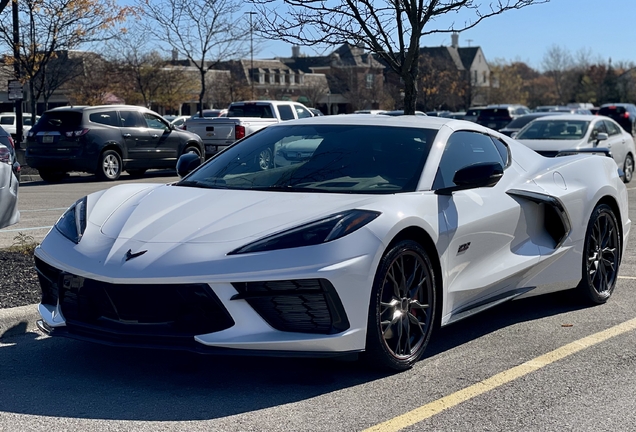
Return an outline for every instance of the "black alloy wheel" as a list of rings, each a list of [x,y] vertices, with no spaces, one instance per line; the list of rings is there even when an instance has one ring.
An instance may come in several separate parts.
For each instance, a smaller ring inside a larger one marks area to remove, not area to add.
[[[99,179],[105,181],[113,181],[118,179],[122,172],[122,160],[120,154],[113,150],[106,150],[101,153],[96,175]]]
[[[621,245],[619,228],[617,220],[611,208],[607,205],[601,204],[596,207],[592,213],[587,229],[584,246],[582,267],[583,275],[579,288],[590,301],[595,304],[605,303],[611,296],[615,287],[620,263]]]
[[[411,240],[404,240],[392,247],[381,260],[375,279],[371,298],[367,330],[367,343],[365,355],[373,365],[400,371],[408,369],[421,358],[429,341],[433,327],[436,302],[435,276],[432,264],[426,252],[419,243]]]

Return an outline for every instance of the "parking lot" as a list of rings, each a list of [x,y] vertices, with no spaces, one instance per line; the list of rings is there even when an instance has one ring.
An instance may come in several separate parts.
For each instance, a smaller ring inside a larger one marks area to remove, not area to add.
[[[505,304],[445,328],[435,334],[424,359],[411,370],[398,374],[377,373],[353,362],[306,359],[203,357],[180,353],[118,349],[63,339],[53,339],[34,332],[0,341],[0,430],[211,430],[220,431],[277,430],[294,431],[427,430],[630,431],[636,423],[636,401],[632,395],[636,380],[636,252],[633,235],[614,295],[606,305],[588,308],[569,292],[531,298]],[[68,205],[86,194],[120,182],[171,182],[178,178],[166,172],[150,172],[145,178],[133,180],[124,175],[115,183],[96,182],[91,176],[71,177],[60,184],[26,183],[20,188],[21,223],[0,231],[0,248],[11,244],[18,233],[25,233],[40,241]],[[631,220],[636,220],[636,185],[629,188]]]

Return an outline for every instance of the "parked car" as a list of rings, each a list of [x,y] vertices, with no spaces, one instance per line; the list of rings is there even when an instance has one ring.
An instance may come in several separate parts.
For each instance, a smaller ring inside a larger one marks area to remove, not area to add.
[[[117,180],[125,169],[130,175],[141,176],[147,169],[164,168],[175,168],[178,157],[186,152],[194,152],[203,157],[204,148],[200,138],[194,134],[177,129],[156,113],[143,107],[124,105],[106,105],[87,107],[63,107],[46,111],[38,122],[27,134],[26,159],[28,166],[38,169],[43,180],[52,182],[61,180],[69,171],[82,171],[96,174],[100,180]]]
[[[458,119],[465,120],[465,117],[467,113],[465,111],[461,111],[459,112],[452,112],[449,114],[444,117],[455,119]]]
[[[522,129],[522,128],[535,119],[551,115],[559,115],[559,112],[536,112],[523,115],[516,118],[509,123],[503,128],[498,131],[508,136],[511,136]]]
[[[269,100],[259,100],[257,101],[243,101],[231,103],[225,118],[198,118],[192,117],[187,120],[183,128],[198,135],[202,138],[205,147],[205,156],[209,158],[238,140],[272,124],[296,119],[313,117],[311,111],[304,105],[298,102]],[[274,154],[268,153],[261,155],[261,162],[267,166]]]
[[[627,103],[613,103],[611,104],[605,104],[601,106],[597,114],[609,117],[618,123],[622,128],[633,136],[636,136],[636,105]]]
[[[448,118],[450,116],[451,112],[447,110],[445,111],[429,111],[425,113],[428,116],[440,117],[444,117]]]
[[[308,107],[308,110],[315,116],[321,116],[325,115],[321,111],[316,108],[310,107]]]
[[[559,112],[575,114],[593,114],[589,109],[576,106],[569,106],[551,105],[548,106],[539,106],[534,109],[532,113],[551,112]]]
[[[17,162],[13,140],[11,136],[7,131],[0,127],[0,228],[4,228],[13,224],[19,222],[20,216],[18,209],[18,195],[20,176],[20,164]]]
[[[517,134],[515,138],[528,147],[545,156],[555,156],[561,151],[573,149],[588,149],[598,147],[611,149],[611,155],[623,172],[623,179],[626,184],[631,181],[634,169],[634,157],[636,153],[633,136],[622,129],[615,121],[607,117],[590,115],[574,115],[564,114],[562,115],[542,117],[531,122]]]
[[[226,109],[204,109],[202,113],[203,114],[202,116],[200,112],[198,112],[191,116],[191,118],[200,118],[205,117],[203,118],[225,117],[227,114],[228,110]]]
[[[16,140],[17,127],[16,122],[16,113],[12,112],[4,112],[0,114],[0,125],[6,132],[10,133],[14,141]],[[27,113],[23,113],[23,118],[22,122],[23,126],[23,138],[26,136],[32,125],[32,118],[31,114]],[[36,116],[36,121],[41,117]]]
[[[482,109],[487,108],[484,106],[477,106],[473,107],[470,107],[466,112],[463,119],[468,121],[477,122],[477,119]]]
[[[125,184],[78,199],[63,215],[35,251],[35,262],[42,290],[39,327],[48,334],[119,346],[147,346],[203,352],[311,356],[335,356],[363,352],[364,359],[377,366],[404,371],[423,356],[434,330],[511,299],[570,288],[591,304],[605,303],[614,292],[630,228],[626,188],[612,159],[598,154],[545,158],[510,138],[465,121],[431,117],[342,115],[308,118],[274,124],[241,140],[198,168],[196,155],[182,155],[177,166],[185,178],[172,184]],[[295,141],[310,153],[280,167],[262,167],[257,155]]]
[[[526,107],[522,105],[506,104],[500,105],[493,105],[481,110],[476,122],[479,124],[498,131],[506,126],[514,119],[522,115],[529,114],[530,110]]]
[[[358,110],[354,111],[354,114],[381,114],[385,112],[384,110]]]

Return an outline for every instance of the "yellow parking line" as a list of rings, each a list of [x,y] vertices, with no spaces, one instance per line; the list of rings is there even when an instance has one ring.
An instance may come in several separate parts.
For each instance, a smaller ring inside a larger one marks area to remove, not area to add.
[[[526,362],[520,365],[502,372],[475,384],[389,420],[367,429],[363,432],[381,432],[398,431],[429,418],[461,403],[494,389],[571,355],[609,339],[636,329],[636,318],[635,318],[603,331],[591,335],[568,344]]]

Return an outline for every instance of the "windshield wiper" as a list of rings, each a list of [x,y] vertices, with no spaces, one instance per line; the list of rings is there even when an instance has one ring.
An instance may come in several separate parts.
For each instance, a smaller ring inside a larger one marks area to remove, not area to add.
[[[289,186],[271,185],[273,186],[251,188],[251,190],[268,191],[296,192],[322,192],[320,193],[328,192],[327,190],[318,188],[300,187]]]

